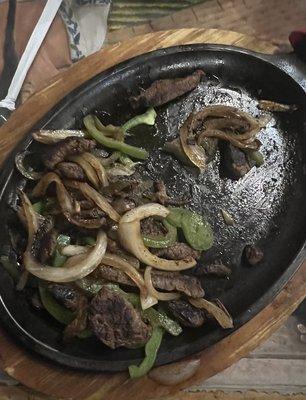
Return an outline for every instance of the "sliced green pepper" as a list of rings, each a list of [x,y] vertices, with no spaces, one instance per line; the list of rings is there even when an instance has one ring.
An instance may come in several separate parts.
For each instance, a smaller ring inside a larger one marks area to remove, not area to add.
[[[147,151],[141,148],[129,145],[121,141],[116,140],[112,138],[108,137],[96,128],[94,120],[92,116],[88,114],[83,121],[89,135],[99,143],[106,147],[114,149],[126,154],[134,158],[142,159],[146,159],[149,155]]]
[[[144,114],[138,115],[134,117],[129,120],[123,125],[122,126],[122,130],[125,132],[141,124],[144,124],[153,126],[155,124],[155,120],[157,115],[154,109],[155,108],[149,108]]]
[[[168,247],[172,245],[176,242],[177,238],[177,231],[176,227],[172,225],[164,219],[162,222],[168,232],[164,235],[160,235],[152,236],[148,235],[142,236],[145,246],[155,248],[164,248]]]
[[[89,276],[87,276],[83,278],[76,281],[75,282],[76,285],[87,293],[93,295],[97,294],[101,289],[103,285],[103,283],[98,281],[97,279]]]
[[[161,344],[164,332],[164,330],[160,327],[157,326],[153,328],[152,334],[145,346],[145,357],[139,366],[133,365],[129,366],[129,373],[131,378],[138,378],[142,376],[147,374],[153,366],[155,362],[158,350]]]
[[[65,262],[67,259],[68,258],[60,253],[60,248],[66,246],[70,244],[70,242],[71,238],[69,236],[63,235],[62,234],[58,236],[56,240],[57,241],[57,245],[56,249],[54,253],[53,262],[53,266],[56,267],[62,267]]]
[[[205,219],[200,215],[196,213],[186,210],[187,212],[183,214],[182,221],[182,229],[186,240],[190,246],[197,250],[207,250],[212,247],[214,238],[213,236],[213,232],[211,227]]]
[[[93,336],[93,332],[90,329],[86,329],[81,332],[77,334],[77,337],[81,339],[85,339]]]
[[[190,246],[197,250],[207,250],[212,247],[214,238],[212,229],[208,222],[200,215],[187,209],[179,208],[169,208],[170,212],[166,218],[169,223],[177,227],[182,229],[185,237],[187,241]]]
[[[103,125],[99,118],[96,116],[94,117],[95,125],[99,131],[103,133],[105,136],[110,137],[114,139],[119,141],[123,141],[124,139],[124,132],[122,128],[117,126],[109,125],[107,126]]]
[[[83,240],[85,245],[94,246],[96,243],[96,239],[92,237],[88,236],[86,238],[85,236]]]
[[[76,315],[69,310],[59,304],[54,298],[47,288],[42,285],[39,285],[39,290],[41,302],[48,313],[59,322],[65,325],[69,324],[73,321],[76,316]]]
[[[44,214],[48,214],[52,209],[56,203],[56,201],[54,198],[50,198],[48,197],[43,200],[41,200],[33,204],[33,209],[38,213],[44,215]]]
[[[177,336],[182,333],[182,329],[178,323],[170,318],[164,313],[160,311],[158,311],[151,307],[147,309],[142,311],[142,315],[149,321],[152,326],[159,326],[169,333],[174,336]]]
[[[44,207],[43,201],[39,201],[35,203],[32,206],[35,212],[36,212],[40,214],[42,214]]]
[[[249,162],[257,167],[259,167],[264,164],[264,158],[261,152],[257,150],[245,149],[244,150],[249,160]]]
[[[169,210],[170,212],[166,218],[167,221],[172,225],[178,228],[181,228],[182,226],[182,218],[185,211],[185,209],[176,207],[169,207]]]

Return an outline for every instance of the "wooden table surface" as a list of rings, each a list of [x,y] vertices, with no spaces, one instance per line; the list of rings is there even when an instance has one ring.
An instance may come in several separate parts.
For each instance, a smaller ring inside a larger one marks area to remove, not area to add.
[[[252,320],[220,342],[189,359],[159,368],[164,376],[182,372],[190,362],[194,367],[194,373],[189,379],[174,386],[165,386],[152,379],[154,372],[149,376],[137,380],[131,381],[125,373],[112,374],[100,373],[85,373],[60,367],[29,353],[11,340],[1,328],[0,347],[1,366],[10,375],[26,386],[35,390],[58,398],[124,400],[135,399],[159,399],[174,395],[184,388],[198,383],[224,369],[247,354],[276,330],[294,310],[306,295],[306,261],[271,303]],[[7,124],[0,129],[0,162],[3,162],[7,154],[35,123],[62,98],[76,87],[97,74],[122,61],[137,55],[156,49],[180,44],[203,43],[214,43],[229,44],[267,53],[275,52],[276,47],[253,37],[227,31],[198,29],[183,29],[153,33],[111,46],[83,60],[55,78],[45,89],[34,95],[14,113]],[[183,395],[176,397],[181,399]]]

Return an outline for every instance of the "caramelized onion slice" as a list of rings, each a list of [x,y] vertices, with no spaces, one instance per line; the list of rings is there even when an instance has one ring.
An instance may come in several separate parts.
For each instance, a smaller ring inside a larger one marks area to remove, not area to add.
[[[76,211],[72,200],[69,194],[61,180],[58,175],[52,172],[49,172],[43,176],[43,177],[34,188],[32,193],[34,197],[40,197],[44,196],[49,185],[54,182],[56,185],[56,192],[59,204],[63,212],[64,213],[68,212],[69,213],[73,213]]]
[[[185,121],[180,129],[180,140],[182,148],[185,154],[191,162],[201,170],[204,170],[206,165],[206,154],[204,148],[200,146],[195,142],[194,144],[189,144],[189,140],[193,137],[193,132],[191,129],[191,123],[194,116],[192,113]]]
[[[119,222],[118,233],[119,239],[123,247],[144,263],[157,269],[169,271],[177,271],[189,269],[195,265],[197,261],[192,258],[188,258],[181,260],[169,260],[160,258],[150,252],[145,246],[141,235],[140,224],[141,219],[153,216],[167,217],[169,211],[165,207],[155,203],[150,203],[135,208],[129,211],[122,216]]]
[[[203,298],[197,299],[188,298],[189,301],[194,307],[202,309],[206,311],[215,318],[222,328],[226,329],[233,328],[233,320],[232,318],[223,305],[219,302],[219,306]]]
[[[93,155],[93,154],[87,152],[82,154],[83,158],[92,166],[96,173],[100,183],[101,183],[103,187],[109,186],[107,185],[109,184],[108,181],[107,174],[106,170],[98,158]]]
[[[91,200],[103,211],[107,214],[109,215],[109,217],[115,221],[119,221],[120,217],[120,216],[110,204],[106,199],[104,196],[103,196],[89,185],[86,183],[81,182],[79,186],[80,191],[82,192],[85,197]]]
[[[70,282],[84,277],[91,273],[101,262],[106,251],[107,241],[107,236],[103,231],[99,230],[97,237],[96,244],[85,253],[83,254],[70,257],[64,265],[60,268],[44,265],[36,260],[31,253],[32,248],[36,231],[35,232],[34,210],[26,195],[24,193],[21,198],[28,229],[28,242],[26,250],[23,257],[24,266],[27,271],[41,279],[53,282]]]
[[[106,252],[106,253],[102,260],[102,263],[106,265],[111,266],[120,270],[124,272],[138,287],[142,295],[147,296],[147,289],[144,280],[142,276],[137,269],[121,257],[117,255],[112,253]]]

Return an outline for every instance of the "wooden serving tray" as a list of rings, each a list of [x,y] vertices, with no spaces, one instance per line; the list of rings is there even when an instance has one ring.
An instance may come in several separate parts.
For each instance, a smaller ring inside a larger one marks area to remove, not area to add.
[[[7,333],[0,327],[0,365],[8,374],[30,388],[42,393],[62,399],[113,400],[161,399],[174,394],[186,387],[197,384],[226,368],[246,355],[276,330],[297,307],[306,295],[306,260],[273,301],[254,318],[239,329],[213,346],[192,357],[179,362],[157,368],[148,376],[132,381],[128,377],[127,373],[87,373],[61,367],[45,360],[26,350],[11,340]],[[212,43],[233,45],[264,53],[272,53],[277,50],[274,45],[261,41],[254,37],[233,32],[211,29],[181,29],[147,34],[106,48],[82,60],[54,78],[43,90],[35,94],[12,115],[7,124],[0,129],[0,164],[4,162],[6,156],[29,130],[58,102],[71,91],[97,74],[121,62],[137,55],[157,49],[181,44]],[[192,370],[192,374],[186,375],[184,381],[168,387],[155,379],[154,375],[159,369],[163,376],[180,376],[185,370]]]

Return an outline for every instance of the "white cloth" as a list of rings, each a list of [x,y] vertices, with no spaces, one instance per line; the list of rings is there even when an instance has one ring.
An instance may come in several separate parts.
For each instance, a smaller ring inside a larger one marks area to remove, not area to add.
[[[65,24],[67,30],[70,46],[71,58],[74,62],[85,56],[87,56],[100,49],[104,42],[107,29],[107,21],[111,0],[63,0],[60,10],[60,14]],[[29,2],[34,0],[16,0],[20,2],[26,1]],[[0,0],[0,4],[4,2],[9,0]]]
[[[93,53],[101,48],[105,39],[107,28],[107,19],[111,1],[109,0],[64,0],[60,9],[60,13],[64,21],[66,26],[70,44],[70,48],[72,61],[76,61],[83,57]]]

